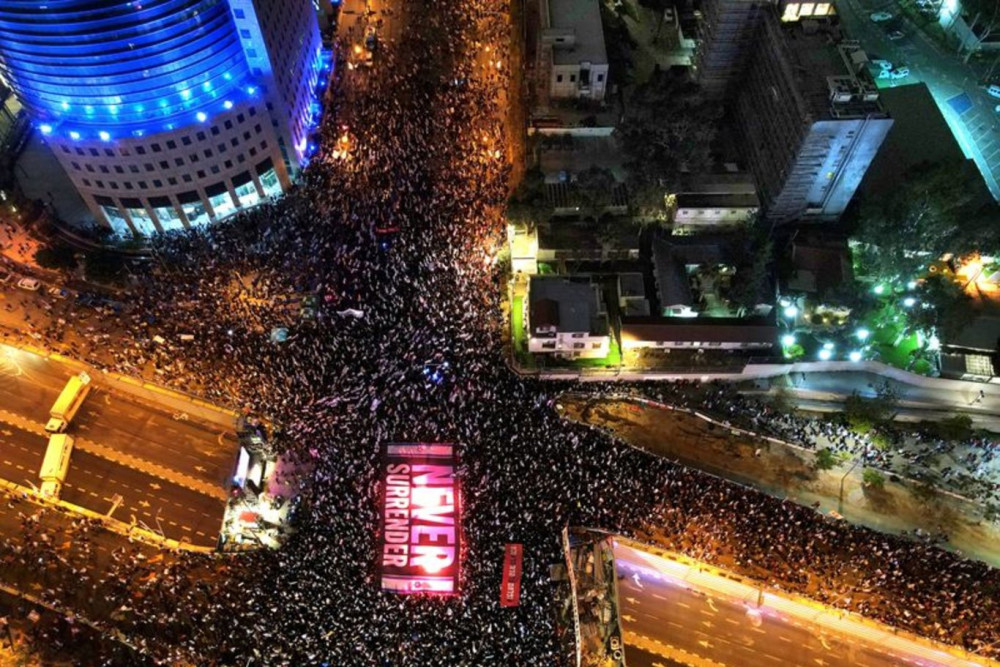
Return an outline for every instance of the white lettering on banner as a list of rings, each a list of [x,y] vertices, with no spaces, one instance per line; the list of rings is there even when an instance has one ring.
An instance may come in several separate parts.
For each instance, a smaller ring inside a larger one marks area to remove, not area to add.
[[[383,566],[417,567],[429,572],[436,572],[453,564],[457,556],[457,529],[455,525],[454,467],[445,465],[422,465],[390,464],[386,466],[385,491]]]

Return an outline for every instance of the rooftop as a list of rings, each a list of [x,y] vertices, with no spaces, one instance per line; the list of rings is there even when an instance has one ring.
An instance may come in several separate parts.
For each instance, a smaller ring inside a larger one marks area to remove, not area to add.
[[[538,248],[546,250],[592,250],[601,248],[601,237],[619,250],[638,250],[639,246],[638,228],[628,221],[617,219],[610,223],[610,228],[605,235],[598,235],[599,223],[581,220],[568,220],[556,218],[540,225],[538,229]]]
[[[839,24],[813,21],[781,23],[776,14],[765,21],[773,37],[777,31],[783,39],[774,39],[775,47],[782,50],[797,92],[814,120],[864,116],[868,114],[883,114],[884,110],[878,100],[878,92],[864,64],[866,60],[859,60],[862,52],[855,42],[844,40]],[[839,82],[855,94],[848,94],[845,88],[845,98],[835,102],[831,89]]]
[[[598,286],[585,277],[552,277],[532,276],[529,285],[529,324],[532,331],[542,327],[554,327],[559,332],[585,332],[591,335],[607,335],[609,330],[607,315],[600,301],[600,292]]]
[[[597,64],[607,64],[607,59],[599,0],[548,0],[549,12],[549,26],[555,30],[571,30],[575,37],[573,45],[569,47],[557,47],[553,49],[553,60],[556,65],[570,65],[586,62]]]
[[[756,343],[764,345],[773,345],[777,339],[778,329],[772,322],[764,318],[675,318],[643,317],[629,318],[622,319],[621,334],[622,340],[665,341],[675,342],[680,341],[707,343],[714,342],[733,342]]]
[[[716,193],[679,193],[676,198],[678,209],[691,208],[715,208],[724,209],[757,208],[760,204],[757,195],[752,193],[732,193],[728,194]]]

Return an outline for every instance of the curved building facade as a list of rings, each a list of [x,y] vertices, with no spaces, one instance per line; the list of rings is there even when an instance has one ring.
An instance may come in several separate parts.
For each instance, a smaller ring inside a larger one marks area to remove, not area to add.
[[[324,64],[316,17],[310,0],[49,0],[41,8],[36,0],[6,0],[0,4],[0,76],[10,84],[98,220],[120,233],[146,234],[210,222],[286,189],[308,157],[308,137],[319,117],[314,95]]]

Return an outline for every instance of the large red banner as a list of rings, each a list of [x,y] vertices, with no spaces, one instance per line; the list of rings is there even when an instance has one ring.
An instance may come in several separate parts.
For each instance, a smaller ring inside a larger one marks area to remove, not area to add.
[[[382,589],[399,593],[455,594],[458,590],[460,545],[459,506],[459,491],[455,475],[456,461],[454,446],[450,444],[393,443],[383,446],[383,488],[380,577]]]
[[[511,607],[519,605],[521,575],[522,569],[523,545],[515,543],[506,544],[502,578],[501,595],[500,603],[501,607]]]

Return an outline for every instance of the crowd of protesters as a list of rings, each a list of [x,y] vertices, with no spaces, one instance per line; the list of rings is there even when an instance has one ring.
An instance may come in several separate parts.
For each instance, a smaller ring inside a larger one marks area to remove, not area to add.
[[[111,341],[109,368],[133,374],[153,368],[161,380],[268,418],[280,454],[311,471],[293,535],[282,549],[230,557],[174,556],[154,565],[137,551],[114,552],[101,580],[63,577],[50,586],[52,598],[111,608],[105,620],[156,659],[175,665],[568,665],[560,648],[549,566],[562,558],[560,535],[567,523],[654,538],[670,547],[919,633],[979,649],[1000,639],[1000,609],[991,601],[1000,589],[1000,577],[985,565],[910,541],[830,521],[811,511],[637,452],[595,429],[562,421],[554,400],[568,385],[519,378],[504,365],[501,268],[497,261],[508,172],[497,98],[506,85],[507,29],[498,4],[483,0],[427,0],[407,6],[400,42],[382,41],[372,67],[340,68],[337,103],[323,131],[322,150],[293,193],[214,227],[157,238],[155,273],[132,285],[132,305],[116,322],[127,330],[127,345]],[[446,599],[383,594],[376,581],[380,444],[393,441],[453,442],[460,447],[463,539],[461,594]],[[503,547],[510,541],[525,545],[521,606],[499,608]],[[687,384],[662,387],[662,400],[695,402],[720,411],[744,409],[731,392],[714,389],[693,400]],[[35,553],[7,550],[10,564],[28,565]]]

